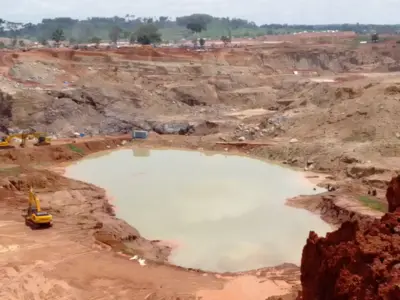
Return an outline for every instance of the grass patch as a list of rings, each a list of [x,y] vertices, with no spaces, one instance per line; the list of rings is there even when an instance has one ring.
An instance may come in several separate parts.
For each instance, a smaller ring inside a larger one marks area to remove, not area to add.
[[[72,151],[83,155],[84,154],[84,150],[80,148],[73,144],[68,144],[68,146]]]
[[[360,202],[361,202],[366,206],[372,209],[383,212],[387,212],[387,209],[385,205],[381,202],[368,196],[359,196],[358,198]]]
[[[18,166],[16,167],[0,168],[0,176],[16,176],[20,175],[22,171],[21,167]]]

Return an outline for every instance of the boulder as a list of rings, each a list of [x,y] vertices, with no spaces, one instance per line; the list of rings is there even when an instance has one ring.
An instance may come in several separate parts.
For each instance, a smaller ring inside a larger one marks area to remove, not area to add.
[[[194,126],[190,124],[187,122],[169,122],[167,123],[157,123],[153,125],[153,129],[156,133],[161,134],[177,134],[182,135],[191,134],[194,130]]]

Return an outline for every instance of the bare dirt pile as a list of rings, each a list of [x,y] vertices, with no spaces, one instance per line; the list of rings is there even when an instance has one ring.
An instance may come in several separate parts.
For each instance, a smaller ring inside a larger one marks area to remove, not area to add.
[[[386,299],[391,300],[400,299],[400,191],[399,187],[400,181],[400,176],[391,180],[387,193],[387,198],[389,205],[389,212],[379,220],[363,228],[356,222],[346,222],[338,230],[328,234],[325,239],[319,237],[312,231],[303,250],[301,268],[302,291],[298,298],[302,300],[329,299],[356,299],[371,300]]]
[[[360,80],[346,84],[336,84],[308,82],[288,84],[287,95],[283,95],[282,99],[289,98],[296,100],[286,109],[285,130],[294,136],[301,136],[303,140],[313,140],[317,137],[322,137],[326,139],[340,139],[344,142],[355,143],[363,143],[367,141],[373,141],[380,142],[384,137],[385,141],[396,140],[399,124],[387,122],[400,108],[397,104],[396,96],[387,95],[387,89],[395,85],[391,83],[370,84],[369,80]],[[314,125],[314,130],[310,131],[310,124]]]
[[[302,167],[307,166],[307,160],[313,161],[313,167],[318,170],[323,171],[335,169],[346,172],[346,175],[356,178],[365,178],[388,170],[392,171],[399,155],[398,146],[400,135],[400,125],[396,117],[400,111],[398,99],[399,95],[399,84],[396,80],[394,75],[386,74],[371,74],[367,77],[343,82],[314,82],[310,80],[294,80],[284,79],[275,83],[274,88],[277,92],[276,113],[260,120],[258,127],[262,130],[264,138],[294,141],[286,147],[277,147],[265,149],[265,153],[271,159],[284,161]],[[257,154],[264,155],[260,148]],[[241,131],[238,135],[245,133]]]

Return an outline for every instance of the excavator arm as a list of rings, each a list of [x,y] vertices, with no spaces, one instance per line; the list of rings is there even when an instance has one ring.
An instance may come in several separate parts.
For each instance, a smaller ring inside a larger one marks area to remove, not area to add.
[[[41,210],[40,201],[39,199],[34,192],[32,188],[33,187],[30,187],[29,194],[29,206],[31,209],[35,209],[38,212],[42,211]]]

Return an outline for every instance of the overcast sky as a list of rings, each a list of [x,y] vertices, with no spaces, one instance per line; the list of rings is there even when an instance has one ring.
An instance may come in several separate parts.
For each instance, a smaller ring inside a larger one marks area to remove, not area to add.
[[[69,17],[83,19],[92,16],[123,16],[130,14],[143,17],[164,15],[173,17],[195,13],[205,13],[217,16],[239,17],[254,21],[259,24],[270,23],[322,24],[333,23],[358,23],[393,24],[400,23],[400,0],[0,0],[2,9],[0,17],[7,20],[21,22],[39,22],[42,18]]]

